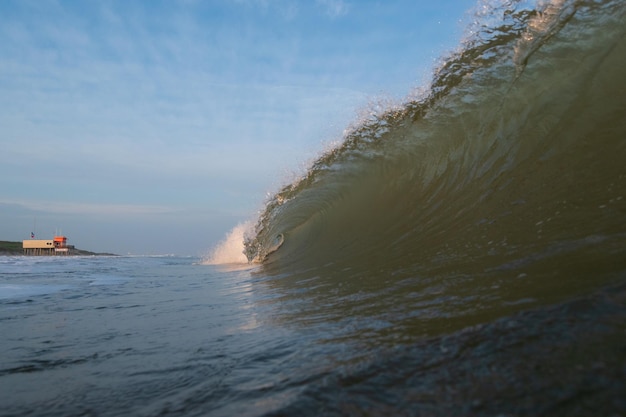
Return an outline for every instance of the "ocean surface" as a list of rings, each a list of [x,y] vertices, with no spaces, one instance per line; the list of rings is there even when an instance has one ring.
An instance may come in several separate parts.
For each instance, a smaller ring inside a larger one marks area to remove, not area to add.
[[[268,275],[259,267],[201,265],[199,259],[171,257],[0,257],[0,416],[262,416],[385,415],[618,416],[626,412],[626,323],[626,285],[623,280],[576,297],[552,296],[559,301],[543,305],[527,294],[499,297],[493,283],[485,289],[485,277],[465,278],[466,291],[447,291],[447,283],[424,279],[379,275],[381,282],[374,286],[370,280],[357,285],[350,273]],[[512,277],[516,288],[524,287],[525,277]],[[514,285],[501,281],[500,288]]]
[[[480,2],[461,45],[438,64],[430,84],[408,95],[405,101],[375,109],[348,127],[341,143],[322,151],[304,174],[271,196],[257,219],[237,227],[206,259],[179,257],[0,257],[0,416],[318,416],[323,415],[468,416],[626,416],[626,3],[622,0]]]

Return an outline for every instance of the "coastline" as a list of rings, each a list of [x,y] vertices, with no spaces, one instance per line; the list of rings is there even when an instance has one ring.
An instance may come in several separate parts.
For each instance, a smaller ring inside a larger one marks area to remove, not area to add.
[[[0,241],[0,256],[48,256],[46,255],[25,255],[22,246],[22,242],[10,241]],[[120,256],[115,254],[109,253],[98,253],[80,249],[74,248],[70,255],[62,255],[65,256]]]

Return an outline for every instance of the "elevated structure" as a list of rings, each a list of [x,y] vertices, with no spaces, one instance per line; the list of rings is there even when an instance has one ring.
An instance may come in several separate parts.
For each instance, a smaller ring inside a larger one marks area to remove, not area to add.
[[[24,255],[54,255],[54,244],[53,240],[41,240],[31,239],[29,240],[24,240],[23,245]]]
[[[23,240],[23,247],[24,255],[44,255],[48,256],[61,255],[70,255],[73,246],[67,246],[67,238],[64,236],[56,236],[51,240],[39,240],[33,239],[27,240]]]

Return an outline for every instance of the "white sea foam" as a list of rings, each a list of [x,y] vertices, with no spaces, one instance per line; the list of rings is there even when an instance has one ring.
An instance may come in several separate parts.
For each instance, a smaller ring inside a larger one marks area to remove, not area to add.
[[[2,284],[0,287],[0,300],[29,297],[34,296],[54,293],[69,288],[69,286],[63,285],[43,285],[21,284]]]
[[[202,263],[208,265],[235,264],[247,264],[248,260],[244,254],[244,239],[246,234],[252,227],[251,221],[239,224],[230,231],[226,236],[211,252],[207,257],[203,259]]]

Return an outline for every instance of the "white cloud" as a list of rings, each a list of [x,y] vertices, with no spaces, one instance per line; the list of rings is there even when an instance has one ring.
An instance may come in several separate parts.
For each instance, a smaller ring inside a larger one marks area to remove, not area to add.
[[[349,5],[342,0],[316,0],[316,2],[320,7],[324,8],[326,14],[332,18],[335,18],[343,16],[347,14],[349,10]]]

